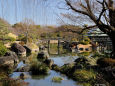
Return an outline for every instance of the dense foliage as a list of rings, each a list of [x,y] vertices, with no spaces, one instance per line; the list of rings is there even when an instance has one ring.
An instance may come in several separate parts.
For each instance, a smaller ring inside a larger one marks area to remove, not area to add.
[[[0,56],[4,56],[7,51],[7,49],[1,42],[0,44]]]
[[[5,38],[4,38],[9,32],[10,25],[4,20],[0,18],[0,38],[1,40],[5,40]]]

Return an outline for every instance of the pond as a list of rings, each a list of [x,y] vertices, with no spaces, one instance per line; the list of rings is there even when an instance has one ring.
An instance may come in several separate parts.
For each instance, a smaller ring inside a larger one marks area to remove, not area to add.
[[[54,64],[58,64],[56,65],[61,66],[65,64],[70,63],[74,61],[76,61],[74,60],[78,58],[78,56],[52,56],[51,59],[54,60]]]
[[[33,76],[28,72],[23,72],[27,77],[24,81],[27,82],[29,82],[29,86],[78,86],[76,82],[76,81],[73,80],[68,78],[68,77],[62,74],[61,74],[58,72],[51,70],[50,70],[48,75],[43,75]],[[66,63],[69,63],[73,61],[78,57],[74,56],[67,56],[65,57],[61,56],[63,57],[57,56],[55,57],[53,56],[50,58],[53,59],[55,64],[59,65],[60,66],[61,66]],[[52,82],[52,78],[54,77],[60,77],[64,79],[59,83],[55,82]],[[22,72],[14,72],[11,76],[13,78],[18,78]],[[18,67],[22,65],[26,65],[22,63],[24,62],[20,62],[18,66]]]

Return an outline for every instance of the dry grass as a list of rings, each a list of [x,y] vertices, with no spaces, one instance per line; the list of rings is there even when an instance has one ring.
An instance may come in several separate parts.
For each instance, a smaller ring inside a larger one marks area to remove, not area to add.
[[[33,43],[28,43],[30,44],[26,44],[30,47],[28,48],[34,49],[38,49],[38,46],[37,45]]]

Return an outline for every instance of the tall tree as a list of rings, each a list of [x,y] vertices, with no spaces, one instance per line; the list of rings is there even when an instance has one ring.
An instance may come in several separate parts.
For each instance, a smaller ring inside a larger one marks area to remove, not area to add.
[[[8,22],[0,18],[0,40],[1,38],[4,42],[5,38],[5,37],[9,32],[10,27],[11,28],[10,24],[6,23]]]
[[[83,29],[88,29],[96,26],[102,31],[109,36],[112,42],[113,48],[112,57],[115,57],[115,37],[114,39],[115,35],[115,0],[65,0],[66,3],[69,8],[70,9],[76,13],[82,14],[81,16],[83,15],[92,21],[93,21],[95,25],[90,26]]]
[[[37,35],[34,33],[39,31],[37,31],[37,27],[31,19],[24,19],[22,22],[14,24],[13,27],[15,29],[15,33],[19,35],[24,35],[26,39],[25,40],[26,43],[28,43],[28,39],[31,39],[29,38],[34,39],[33,36],[33,35]]]

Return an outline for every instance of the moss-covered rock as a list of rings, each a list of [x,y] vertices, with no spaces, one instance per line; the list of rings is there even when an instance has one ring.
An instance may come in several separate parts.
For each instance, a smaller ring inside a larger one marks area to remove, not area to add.
[[[82,82],[87,82],[91,80],[94,80],[96,78],[96,74],[92,71],[83,69],[81,70],[77,70],[73,73],[73,77],[74,79],[79,81]]]
[[[74,63],[70,63],[72,64],[65,64],[62,66],[61,67],[60,72],[65,74],[69,74],[71,72],[74,65]]]
[[[59,65],[53,64],[52,66],[52,70],[54,70],[58,72],[61,70],[61,67],[57,66]]]
[[[74,61],[76,65],[83,64],[81,65],[86,65],[88,61],[87,58],[83,57],[79,57],[81,58],[78,58]]]

